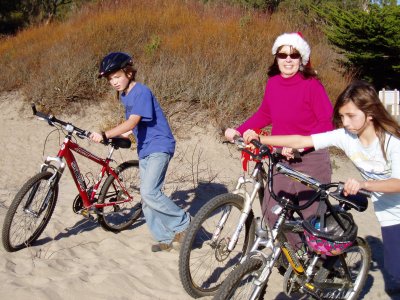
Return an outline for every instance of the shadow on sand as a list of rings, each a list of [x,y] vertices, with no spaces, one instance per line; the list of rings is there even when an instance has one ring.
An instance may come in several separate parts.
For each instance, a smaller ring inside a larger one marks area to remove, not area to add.
[[[196,188],[192,189],[177,191],[171,194],[171,198],[178,200],[174,200],[176,204],[182,207],[187,207],[190,215],[194,216],[203,205],[216,196],[228,192],[227,186],[219,183],[199,182]],[[193,194],[194,198],[191,200],[189,200]]]

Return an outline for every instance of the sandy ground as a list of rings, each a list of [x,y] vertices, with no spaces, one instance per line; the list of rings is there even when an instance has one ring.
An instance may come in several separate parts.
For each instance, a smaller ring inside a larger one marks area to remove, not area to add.
[[[143,218],[129,230],[116,234],[105,231],[95,223],[86,220],[72,212],[72,202],[77,192],[70,175],[66,171],[60,183],[60,193],[54,214],[45,231],[34,246],[9,254],[0,245],[0,298],[17,300],[28,299],[98,299],[190,299],[181,286],[178,273],[178,252],[152,253],[149,248],[154,243]],[[233,188],[237,177],[241,172],[239,154],[231,146],[223,145],[216,131],[212,128],[202,129],[192,129],[191,134],[178,139],[176,154],[170,165],[164,192],[193,215],[208,200]],[[0,153],[1,161],[0,184],[0,222],[2,226],[7,209],[16,193],[24,182],[38,171],[40,165],[46,155],[55,155],[60,139],[57,132],[48,135],[54,129],[32,117],[29,105],[24,105],[18,92],[0,94],[0,111],[1,115],[0,138],[1,142]],[[373,250],[373,264],[361,299],[392,299],[384,291],[384,276],[382,272],[382,249],[380,229],[370,204],[368,211],[354,214],[360,229],[358,234],[367,239]],[[100,130],[101,117],[94,108],[90,108],[84,113],[70,117],[59,116],[87,130]],[[345,159],[333,158],[335,180],[344,179],[350,174],[357,176],[351,164]],[[281,292],[282,280],[281,276],[273,276],[268,289],[268,299],[289,299]],[[83,140],[82,145],[97,154],[104,155],[107,151],[106,147]],[[113,156],[119,162],[136,158],[136,153],[126,150],[120,150]],[[97,174],[95,167],[77,159],[82,172]],[[44,142],[48,136],[46,146]]]

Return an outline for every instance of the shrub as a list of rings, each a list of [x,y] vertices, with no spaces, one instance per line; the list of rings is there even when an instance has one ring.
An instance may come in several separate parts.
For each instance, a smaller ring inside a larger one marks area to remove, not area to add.
[[[138,70],[137,80],[149,85],[171,118],[181,125],[185,122],[203,122],[205,114],[222,127],[242,122],[258,107],[263,95],[268,65],[272,62],[271,48],[275,37],[284,32],[301,30],[312,47],[312,61],[333,100],[348,82],[335,68],[337,56],[329,46],[323,34],[317,29],[310,27],[300,28],[281,11],[271,15],[223,5],[205,5],[197,1],[159,0],[121,0],[117,1],[104,1],[86,6],[72,18],[62,23],[53,23],[24,30],[14,37],[0,41],[0,62],[4,70],[0,74],[1,90],[22,89],[28,100],[39,103],[54,111],[67,110],[71,112],[80,107],[109,97],[109,87],[105,81],[96,79],[98,64],[103,56],[111,51],[124,51],[133,54]]]

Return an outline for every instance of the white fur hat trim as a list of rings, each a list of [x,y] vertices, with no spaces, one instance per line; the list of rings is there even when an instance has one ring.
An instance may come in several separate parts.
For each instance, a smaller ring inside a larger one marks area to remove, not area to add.
[[[277,51],[278,48],[285,45],[294,47],[301,54],[302,60],[303,65],[307,65],[309,61],[310,55],[311,52],[310,47],[306,41],[301,37],[299,33],[285,33],[279,36],[278,36],[273,45],[272,50],[272,54],[275,55]]]

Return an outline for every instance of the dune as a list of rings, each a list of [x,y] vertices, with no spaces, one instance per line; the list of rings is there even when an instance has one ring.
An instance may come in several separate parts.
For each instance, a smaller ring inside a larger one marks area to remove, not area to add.
[[[96,223],[85,219],[72,211],[72,202],[78,191],[66,169],[60,184],[60,193],[54,213],[45,231],[33,246],[14,253],[8,253],[0,245],[0,283],[1,299],[21,300],[26,299],[99,299],[192,299],[185,292],[179,280],[178,267],[179,252],[175,251],[164,253],[152,253],[150,249],[154,242],[142,218],[129,229],[117,234],[105,231]],[[205,128],[193,128],[192,134],[177,138],[177,152],[170,165],[164,191],[180,205],[194,215],[201,205],[216,195],[232,190],[241,171],[240,154],[231,146],[223,144],[216,130],[209,125]],[[19,92],[0,93],[0,112],[1,116],[0,137],[1,142],[0,153],[1,161],[0,184],[0,224],[3,224],[5,214],[14,196],[25,181],[37,172],[44,157],[56,154],[61,138],[56,131],[49,135],[53,128],[33,117],[29,105],[22,101],[22,96]],[[363,293],[363,299],[391,299],[384,291],[384,276],[382,272],[382,250],[380,229],[370,204],[368,211],[355,214],[361,236],[369,241],[374,253],[371,271]],[[90,107],[77,115],[57,117],[71,122],[84,129],[99,130],[102,118],[98,108]],[[349,174],[359,176],[346,159],[333,156],[334,170],[334,180],[344,180]],[[288,299],[282,292],[282,277],[274,273],[268,291],[268,299]],[[138,158],[134,150],[119,150],[114,156],[117,162]],[[97,154],[104,155],[107,151],[106,147],[82,139],[81,144]],[[98,175],[94,165],[78,159],[82,173]]]

